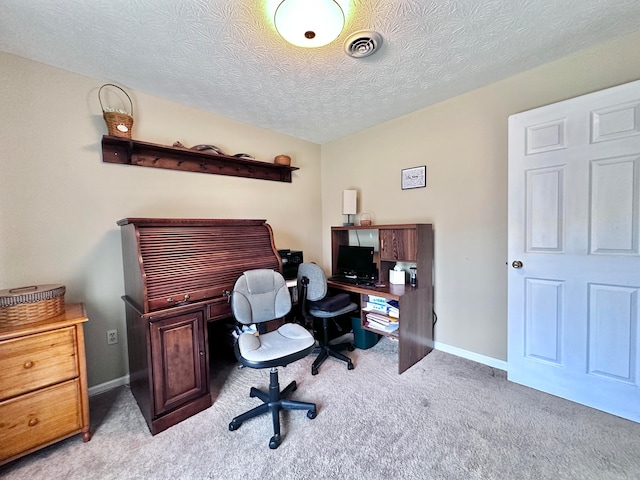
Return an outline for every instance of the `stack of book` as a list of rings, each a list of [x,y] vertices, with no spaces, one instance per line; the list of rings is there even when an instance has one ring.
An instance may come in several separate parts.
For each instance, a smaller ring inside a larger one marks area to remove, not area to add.
[[[388,333],[398,330],[398,323],[399,315],[398,302],[394,300],[389,300],[383,297],[369,295],[364,311],[366,312],[367,326],[373,329]]]

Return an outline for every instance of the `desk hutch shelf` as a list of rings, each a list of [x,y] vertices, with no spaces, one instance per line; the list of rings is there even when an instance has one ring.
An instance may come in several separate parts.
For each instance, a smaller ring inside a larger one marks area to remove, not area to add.
[[[290,166],[225,155],[221,155],[185,148],[161,145],[113,136],[103,136],[102,142],[103,162],[175,170],[277,181],[291,183],[293,172],[299,168]]]
[[[329,280],[329,284],[332,288],[344,290],[356,295],[361,307],[366,306],[370,295],[398,301],[399,309],[398,331],[388,333],[369,327],[365,311],[361,308],[361,328],[390,337],[398,341],[399,373],[403,372],[427,355],[433,348],[433,260],[434,252],[433,229],[431,224],[398,224],[361,227],[332,227],[332,275],[338,275],[337,260],[339,245],[349,245],[349,233],[355,230],[361,235],[370,232],[376,235],[378,243],[377,265],[379,273],[379,281],[385,286],[377,287],[345,284]],[[416,288],[406,284],[389,284],[389,271],[397,262],[408,262],[417,266],[418,282]]]

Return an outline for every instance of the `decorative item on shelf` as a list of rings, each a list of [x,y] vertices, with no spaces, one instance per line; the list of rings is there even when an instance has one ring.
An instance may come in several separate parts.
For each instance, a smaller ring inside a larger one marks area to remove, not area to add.
[[[105,84],[100,87],[98,94],[99,100],[103,113],[103,117],[107,126],[109,135],[118,137],[131,138],[131,131],[133,123],[133,106],[130,96],[120,87],[113,84]],[[109,106],[105,106],[102,97],[104,87],[112,87],[121,91],[127,98],[129,105],[129,109],[123,108],[117,108]]]
[[[410,268],[410,284],[413,288],[417,286],[417,266],[413,264]]]
[[[360,216],[360,226],[371,226],[372,224],[372,218],[371,214],[367,213],[362,213]]]
[[[197,151],[204,153],[208,153],[218,155],[227,155],[220,148],[214,145],[208,144],[199,144],[192,147],[187,147],[179,141],[175,141],[172,145],[174,147],[189,149]],[[235,157],[242,158],[254,158],[246,154],[236,154]]]
[[[357,190],[343,190],[343,196],[342,213],[347,216],[347,221],[342,226],[354,226],[354,221],[352,218],[357,212]]]
[[[288,42],[296,46],[310,48],[320,47],[329,44],[339,36],[344,26],[345,16],[341,6],[334,0],[283,0],[278,6],[274,15],[274,24],[279,35]]]
[[[281,155],[283,154],[275,156],[274,161],[275,164],[289,166],[291,163],[291,157],[287,155]]]
[[[206,144],[200,144],[192,147],[190,148],[193,150],[199,151],[205,153],[210,153],[218,155],[226,155],[220,148],[214,145]]]
[[[237,158],[243,158],[248,159],[255,160],[255,157],[249,154],[243,153],[239,153],[232,155]]]
[[[53,284],[30,286],[4,290],[0,290],[0,327],[9,326],[15,326],[44,320],[62,314],[65,310],[64,296],[66,289],[65,285]]]

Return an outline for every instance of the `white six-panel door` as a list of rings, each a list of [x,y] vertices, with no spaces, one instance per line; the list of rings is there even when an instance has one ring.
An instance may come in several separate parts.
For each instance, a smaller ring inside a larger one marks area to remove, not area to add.
[[[509,121],[508,322],[508,379],[640,423],[640,336],[638,330],[640,315],[640,85],[638,81],[511,116]]]

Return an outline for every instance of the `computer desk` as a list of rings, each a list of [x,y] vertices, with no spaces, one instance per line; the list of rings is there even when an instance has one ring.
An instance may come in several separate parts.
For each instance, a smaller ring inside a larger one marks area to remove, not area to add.
[[[433,350],[433,311],[427,310],[426,305],[432,305],[431,301],[423,301],[425,296],[431,298],[432,291],[430,287],[414,287],[402,284],[386,284],[380,287],[350,284],[340,282],[328,279],[327,284],[331,290],[349,293],[354,301],[359,305],[361,328],[388,337],[398,342],[398,372],[402,373],[423,358]],[[369,327],[366,317],[366,312],[361,308],[367,304],[370,295],[398,301],[400,314],[398,320],[399,328],[391,334]]]

